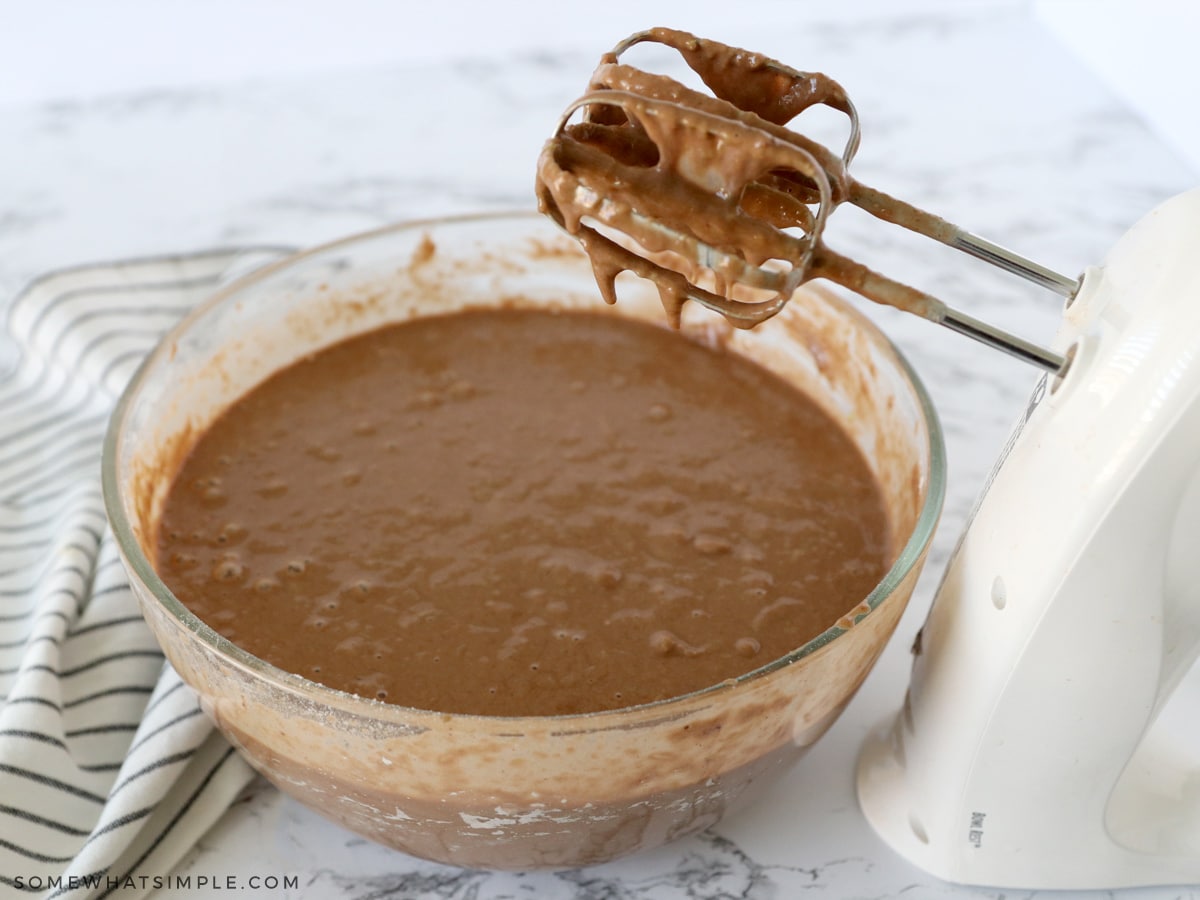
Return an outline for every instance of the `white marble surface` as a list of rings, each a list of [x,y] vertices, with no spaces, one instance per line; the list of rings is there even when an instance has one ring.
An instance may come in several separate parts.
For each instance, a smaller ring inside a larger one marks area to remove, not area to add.
[[[534,155],[562,107],[582,89],[596,54],[562,48],[547,24],[543,51],[471,58],[435,66],[398,64],[330,75],[145,92],[85,101],[0,106],[0,298],[43,270],[76,263],[234,244],[309,244],[396,220],[487,208],[530,207]],[[1198,175],[1147,131],[1135,114],[1067,55],[1019,4],[988,4],[772,24],[782,6],[764,1],[731,26],[725,36],[843,80],[861,109],[865,135],[857,176],[1072,274],[1097,261],[1120,233],[1158,202],[1197,183]],[[950,461],[950,486],[943,520],[921,585],[885,656],[843,718],[772,796],[714,831],[630,860],[580,872],[518,875],[465,872],[424,863],[368,844],[258,784],[199,845],[181,869],[197,875],[295,875],[299,888],[272,892],[280,896],[481,900],[505,898],[726,898],[1032,897],[1033,893],[960,888],[937,881],[893,855],[862,820],[853,794],[853,765],[864,734],[897,707],[907,679],[908,649],[957,533],[1011,423],[1037,377],[1033,370],[921,321],[872,310],[912,360],[942,412]],[[1045,342],[1053,334],[1060,301],[941,248],[845,211],[838,214],[829,241],[894,276],[913,281],[978,316]],[[1071,900],[1107,896],[1143,900],[1200,896],[1199,887],[1070,894]],[[631,29],[628,9],[609,26],[601,14],[587,20],[598,52]]]

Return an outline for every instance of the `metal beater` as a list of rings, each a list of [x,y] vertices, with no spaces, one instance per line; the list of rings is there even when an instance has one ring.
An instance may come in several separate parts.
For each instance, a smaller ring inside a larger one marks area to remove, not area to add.
[[[909,311],[1059,375],[1065,371],[1068,359],[952,308],[929,294],[893,280],[829,249],[821,240],[826,222],[838,203],[849,202],[880,219],[934,239],[1069,298],[1079,289],[1079,280],[1063,276],[927,212],[858,182],[847,171],[860,143],[858,114],[842,87],[824,75],[801,72],[764,57],[675,30],[658,28],[630,35],[602,58],[587,92],[568,107],[537,163],[540,209],[582,242],[592,259],[602,293],[609,302],[615,301],[613,281],[625,269],[655,281],[673,320],[687,298],[725,316],[735,325],[748,328],[780,312],[798,285],[818,277],[834,281],[871,300]],[[675,49],[713,92],[711,97],[664,76],[645,72],[618,61],[628,47],[652,41]],[[814,105],[825,105],[847,116],[851,132],[840,155],[784,125]],[[581,110],[582,122],[570,122]]]

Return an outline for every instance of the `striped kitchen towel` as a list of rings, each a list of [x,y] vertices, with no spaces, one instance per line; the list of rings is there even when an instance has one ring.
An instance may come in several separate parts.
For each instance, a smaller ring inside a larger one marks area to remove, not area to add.
[[[13,300],[8,311],[8,334],[19,350],[15,364],[0,373],[0,897],[102,897],[116,893],[124,900],[146,893],[211,826],[251,778],[251,770],[212,729],[191,692],[167,664],[139,613],[106,523],[100,491],[99,460],[108,415],[122,387],[162,333],[226,279],[283,255],[284,249],[254,248],[77,268],[38,279]]]

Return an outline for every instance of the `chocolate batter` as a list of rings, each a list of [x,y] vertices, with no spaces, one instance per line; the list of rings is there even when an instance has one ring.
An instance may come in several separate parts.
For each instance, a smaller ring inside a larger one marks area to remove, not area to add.
[[[210,426],[185,460],[169,494],[158,533],[157,568],[179,600],[225,637],[265,660],[330,686],[396,704],[448,712],[508,716],[580,713],[640,704],[704,688],[775,660],[829,627],[868,594],[888,566],[889,529],[879,489],[851,440],[817,406],[763,368],[658,327],[607,315],[499,309],[421,319],[360,336],[304,359],[253,390]]]
[[[750,327],[778,313],[801,282],[821,278],[832,280],[869,298],[938,321],[944,314],[943,304],[923,292],[882,277],[865,266],[830,250],[821,242],[825,220],[836,205],[850,200],[876,217],[952,243],[954,226],[852,179],[846,169],[858,146],[857,113],[841,85],[821,74],[801,72],[764,56],[672,29],[658,28],[636,35],[602,58],[586,93],[574,106],[583,109],[584,121],[564,126],[543,148],[536,171],[539,208],[580,240],[592,261],[600,291],[608,302],[615,302],[615,279],[626,270],[656,282],[669,320],[677,325],[685,301],[695,298],[724,313],[739,327]],[[621,50],[645,40],[675,48],[712,92],[711,96],[617,61]],[[801,112],[821,104],[848,115],[852,130],[841,157],[786,125]],[[772,294],[752,302],[731,292],[739,284]],[[775,271],[758,268],[775,260]]]

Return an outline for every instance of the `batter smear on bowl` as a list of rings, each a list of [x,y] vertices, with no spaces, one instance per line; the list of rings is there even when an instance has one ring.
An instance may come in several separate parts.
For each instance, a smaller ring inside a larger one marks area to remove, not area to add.
[[[812,401],[763,367],[655,325],[600,314],[504,309],[429,317],[376,330],[318,352],[273,375],[224,412],[191,449],[171,488],[158,529],[157,567],[170,590],[196,615],[232,642],[281,668],[338,689],[400,705],[445,712],[506,716],[571,714],[619,708],[682,695],[752,671],[803,645],[863,601],[891,563],[889,525],[879,487],[850,437]]]

